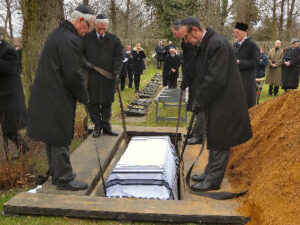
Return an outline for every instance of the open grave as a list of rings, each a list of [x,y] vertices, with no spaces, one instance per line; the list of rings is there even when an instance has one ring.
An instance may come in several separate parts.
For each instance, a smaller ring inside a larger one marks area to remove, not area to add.
[[[114,126],[113,129],[119,132],[119,136],[115,137],[103,135],[96,139],[89,136],[70,157],[74,171],[78,180],[87,182],[89,186],[88,190],[75,192],[57,190],[55,186],[51,184],[51,179],[48,179],[41,189],[37,190],[37,193],[30,193],[26,192],[20,193],[4,204],[4,215],[11,215],[61,216],[81,218],[125,220],[130,221],[150,221],[173,222],[190,222],[208,224],[246,224],[251,218],[242,216],[237,212],[238,204],[235,199],[220,201],[202,197],[191,194],[187,189],[184,181],[187,171],[194,160],[200,149],[200,145],[188,146],[185,152],[184,160],[180,168],[180,173],[178,181],[178,200],[166,200],[123,198],[104,198],[101,176],[97,157],[96,144],[98,149],[101,164],[104,171],[104,179],[107,180],[112,170],[124,152],[127,146],[120,126]],[[149,127],[128,127],[127,133],[129,138],[136,136],[170,136],[171,142],[175,143],[175,128]],[[194,170],[194,174],[203,171],[207,161],[207,150],[201,157],[197,165]],[[177,152],[181,151],[182,145],[182,134],[186,129],[180,129],[178,135]],[[225,178],[220,191],[232,191],[229,184]]]

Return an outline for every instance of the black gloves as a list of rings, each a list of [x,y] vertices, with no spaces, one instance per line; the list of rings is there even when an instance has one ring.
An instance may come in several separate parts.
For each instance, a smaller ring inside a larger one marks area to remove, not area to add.
[[[94,70],[94,67],[93,69],[94,65],[87,61],[86,60],[83,64],[84,68],[88,70]]]
[[[194,100],[192,108],[192,112],[196,114],[197,114],[203,111],[204,110],[203,106],[202,106],[198,103],[199,102]]]

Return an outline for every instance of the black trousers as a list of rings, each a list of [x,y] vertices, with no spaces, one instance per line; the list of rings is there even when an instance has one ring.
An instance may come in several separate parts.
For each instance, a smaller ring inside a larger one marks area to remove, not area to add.
[[[168,88],[176,88],[177,86],[177,78],[176,74],[172,73],[167,76],[167,80]]]
[[[163,61],[159,59],[157,59],[157,69],[161,69],[162,65],[163,65]]]
[[[198,138],[203,138],[204,133],[206,128],[206,124],[205,113],[203,112],[199,112],[196,116],[196,118],[194,126],[192,130],[192,136]]]
[[[204,171],[205,177],[205,181],[216,185],[221,185],[222,182],[224,178],[225,173],[229,158],[230,151],[230,147],[229,149],[224,149],[220,150],[220,149],[209,150],[209,153],[208,162]]]
[[[71,181],[75,179],[75,175],[73,172],[70,159],[69,152],[69,148],[65,146],[54,146],[47,144],[46,145],[46,150],[50,175],[52,176],[52,180],[57,181],[61,183],[65,183]]]
[[[121,90],[124,90],[125,87],[126,77],[120,77],[120,82],[121,88],[120,86]]]
[[[139,90],[140,82],[140,78],[141,74],[134,74],[134,81],[135,89],[138,90]]]
[[[111,130],[110,120],[112,113],[112,108],[111,110],[112,103],[106,104],[94,103],[90,103],[89,106],[90,117],[95,126],[95,129],[101,129],[109,131]]]
[[[128,86],[130,88],[132,88],[133,78],[133,74],[132,70],[130,66],[127,66],[127,72],[129,81]]]
[[[279,86],[274,86],[274,96],[276,96],[277,95],[279,90]],[[272,95],[273,93],[273,85],[269,85],[269,95]]]

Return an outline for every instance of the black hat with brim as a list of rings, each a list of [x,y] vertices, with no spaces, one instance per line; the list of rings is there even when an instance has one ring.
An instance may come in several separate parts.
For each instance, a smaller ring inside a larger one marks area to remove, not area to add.
[[[235,26],[235,28],[243,31],[247,31],[248,29],[248,25],[246,24],[237,22]]]

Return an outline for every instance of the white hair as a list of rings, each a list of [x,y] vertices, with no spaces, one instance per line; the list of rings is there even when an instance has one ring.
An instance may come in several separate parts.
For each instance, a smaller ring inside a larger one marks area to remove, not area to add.
[[[75,9],[71,15],[70,19],[73,20],[77,20],[79,18],[83,17],[85,21],[90,21],[91,19],[95,19],[95,15],[91,14],[86,14],[79,12],[81,11],[76,10]]]
[[[99,24],[98,23],[109,25],[109,20],[107,19],[96,19],[95,22],[95,24]]]

